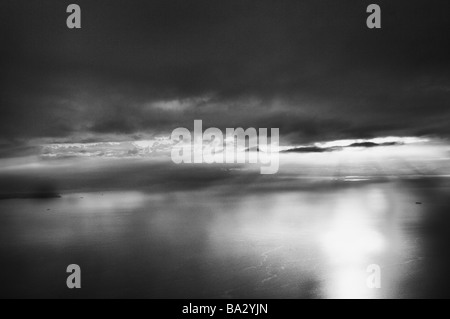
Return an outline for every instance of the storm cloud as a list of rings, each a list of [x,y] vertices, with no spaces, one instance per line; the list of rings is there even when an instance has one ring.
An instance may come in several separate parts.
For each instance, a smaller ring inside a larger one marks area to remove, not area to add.
[[[138,139],[146,135],[167,134],[179,126],[191,128],[195,119],[202,119],[205,127],[279,127],[282,143],[310,143],[335,139],[387,136],[449,136],[450,64],[448,1],[375,1],[382,8],[382,29],[366,28],[366,7],[374,1],[270,1],[266,0],[252,1],[116,1],[112,0],[76,1],[82,9],[82,29],[66,28],[66,8],[72,1],[49,0],[37,1],[6,0],[0,3],[0,82],[2,90],[0,97],[0,142],[6,145],[41,138],[69,141]]]

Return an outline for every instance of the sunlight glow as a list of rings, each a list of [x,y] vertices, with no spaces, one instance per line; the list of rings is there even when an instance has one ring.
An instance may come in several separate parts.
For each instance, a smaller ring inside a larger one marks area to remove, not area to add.
[[[365,272],[367,266],[374,263],[379,264],[378,257],[386,248],[386,241],[382,233],[378,230],[374,222],[381,211],[386,209],[386,200],[382,194],[373,189],[369,189],[366,193],[368,198],[357,197],[352,191],[342,193],[342,197],[337,199],[332,219],[321,237],[321,244],[329,264],[330,280],[326,288],[326,293],[329,298],[365,298],[376,292],[369,289],[366,285],[367,274]],[[366,200],[370,198],[372,206],[368,206]]]

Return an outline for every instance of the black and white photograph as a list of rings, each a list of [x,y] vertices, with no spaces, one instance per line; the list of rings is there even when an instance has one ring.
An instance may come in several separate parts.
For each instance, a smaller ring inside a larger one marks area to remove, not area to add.
[[[178,300],[177,306],[169,307],[178,318],[195,314],[196,318],[241,315],[278,316],[271,304],[272,300],[327,299],[446,299],[450,297],[450,1],[441,0],[0,0],[0,299],[119,299]]]

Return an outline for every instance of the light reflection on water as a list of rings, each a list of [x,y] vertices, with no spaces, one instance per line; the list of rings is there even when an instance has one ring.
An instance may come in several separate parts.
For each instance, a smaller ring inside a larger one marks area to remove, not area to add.
[[[322,245],[327,257],[331,278],[326,284],[326,296],[330,298],[363,298],[377,297],[378,289],[368,289],[366,282],[368,274],[364,272],[370,264],[381,264],[380,256],[385,252],[388,239],[378,225],[380,214],[387,214],[387,209],[385,194],[378,188],[369,189],[366,194],[361,194],[353,190],[344,194],[338,198],[329,221],[326,225],[322,237]],[[377,193],[377,199],[373,198],[369,201],[371,193]]]
[[[72,263],[80,264],[83,272],[83,287],[74,297],[262,298],[375,298],[413,296],[414,279],[423,280],[423,263],[424,237],[420,230],[423,223],[423,215],[430,207],[415,205],[418,197],[416,190],[394,182],[384,183],[354,183],[350,186],[311,191],[233,192],[226,195],[209,190],[159,193],[119,192],[69,194],[60,199],[43,201],[17,200],[0,202],[0,252],[2,256],[2,296],[73,297],[65,287],[65,267]],[[366,284],[367,266],[378,263],[382,270],[382,289],[369,289]]]

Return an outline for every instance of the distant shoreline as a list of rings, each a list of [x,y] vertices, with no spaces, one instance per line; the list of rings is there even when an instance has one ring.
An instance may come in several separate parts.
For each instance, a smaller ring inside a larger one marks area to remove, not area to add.
[[[14,193],[12,194],[0,194],[0,200],[22,199],[50,199],[59,198],[63,197],[60,194],[56,193]]]

